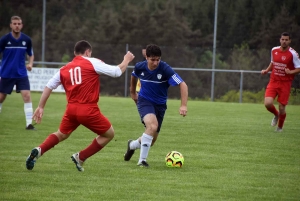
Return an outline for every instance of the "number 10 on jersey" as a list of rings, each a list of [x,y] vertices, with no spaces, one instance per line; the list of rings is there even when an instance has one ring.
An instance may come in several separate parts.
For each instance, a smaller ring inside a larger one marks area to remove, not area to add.
[[[81,68],[79,67],[75,67],[73,70],[73,68],[69,70],[70,74],[70,77],[72,85],[77,84],[81,84],[82,80],[81,75]]]

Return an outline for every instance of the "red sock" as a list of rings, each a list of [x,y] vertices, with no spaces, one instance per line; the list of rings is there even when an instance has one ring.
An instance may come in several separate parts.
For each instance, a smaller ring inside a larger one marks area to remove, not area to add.
[[[91,156],[100,151],[103,147],[99,144],[98,143],[96,139],[94,139],[90,145],[85,149],[81,151],[80,151],[79,155],[79,159],[82,161],[84,161]]]
[[[268,108],[266,106],[266,109],[270,112],[274,114],[274,116],[278,116],[279,113],[278,112],[274,105],[272,105],[272,106]]]
[[[41,145],[38,146],[41,148],[41,155],[45,153],[45,152],[49,150],[59,143],[59,141],[58,137],[54,134],[50,134]]]
[[[286,113],[284,114],[280,114],[279,116],[278,127],[281,128],[282,128],[286,117]]]

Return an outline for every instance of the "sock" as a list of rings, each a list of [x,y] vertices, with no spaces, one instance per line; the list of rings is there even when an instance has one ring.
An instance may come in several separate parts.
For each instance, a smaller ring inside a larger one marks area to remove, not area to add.
[[[145,133],[144,132],[141,138],[141,149],[140,154],[139,163],[142,161],[146,161],[150,148],[153,138],[153,137]]]
[[[278,128],[281,128],[282,129],[286,116],[286,112],[285,114],[281,114],[279,115]]]
[[[274,116],[278,116],[279,113],[278,112],[274,105],[273,105],[269,108],[266,107],[266,109],[270,112],[274,114]]]
[[[26,120],[26,127],[30,124],[32,123],[32,119],[33,113],[32,103],[24,103],[24,109]]]
[[[2,108],[2,103],[0,103],[0,113]]]
[[[98,152],[103,148],[98,142],[97,142],[96,137],[89,146],[85,149],[81,151],[80,151],[79,155],[79,159],[84,162],[86,159]]]
[[[45,152],[49,150],[59,143],[59,141],[58,137],[54,134],[53,133],[49,135],[45,140],[39,147],[41,148],[41,155],[45,153]]]
[[[141,142],[140,144],[139,139],[135,140],[130,143],[130,149],[133,150],[140,149],[141,147]]]

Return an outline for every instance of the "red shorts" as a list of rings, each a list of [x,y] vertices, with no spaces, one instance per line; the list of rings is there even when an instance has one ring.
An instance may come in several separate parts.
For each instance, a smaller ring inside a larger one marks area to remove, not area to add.
[[[69,134],[73,132],[79,125],[82,125],[89,129],[98,135],[104,134],[111,126],[111,124],[107,118],[101,113],[99,108],[97,104],[90,105],[84,104],[68,104],[60,125],[60,131],[65,134]]]
[[[282,104],[287,106],[289,98],[292,82],[290,81],[276,81],[270,80],[269,84],[267,86],[265,94],[265,97],[271,97],[275,99],[276,97],[277,96],[278,96],[277,101]]]

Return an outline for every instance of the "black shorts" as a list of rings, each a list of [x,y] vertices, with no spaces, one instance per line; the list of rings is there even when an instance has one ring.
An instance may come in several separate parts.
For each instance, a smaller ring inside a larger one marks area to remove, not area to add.
[[[145,125],[143,119],[145,115],[150,114],[155,114],[156,118],[157,118],[158,124],[157,132],[159,133],[164,117],[167,106],[166,104],[159,105],[152,102],[144,98],[139,96],[138,98],[137,105],[138,111],[141,118],[142,123]]]
[[[24,77],[22,78],[1,78],[0,81],[0,92],[6,94],[11,94],[15,85],[16,85],[16,91],[19,92],[22,90],[30,90],[30,86],[29,79],[28,77]]]

